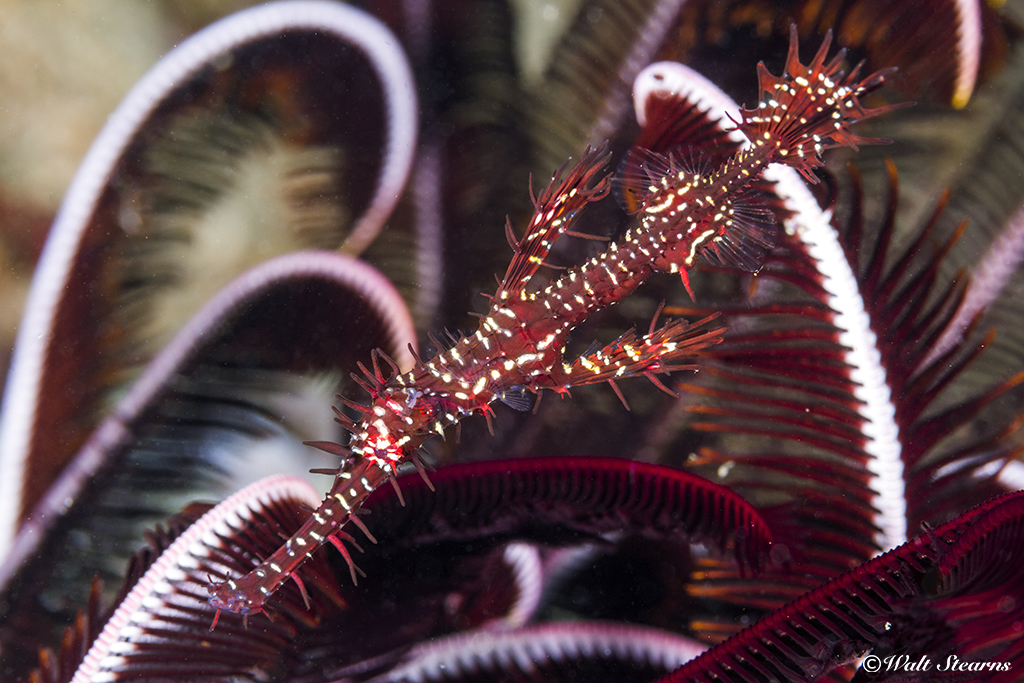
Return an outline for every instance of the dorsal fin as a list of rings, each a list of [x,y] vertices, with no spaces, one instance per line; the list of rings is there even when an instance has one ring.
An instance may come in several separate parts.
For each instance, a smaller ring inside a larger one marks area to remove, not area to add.
[[[657,152],[634,145],[623,157],[612,179],[612,191],[621,208],[629,214],[635,214],[641,212],[645,200],[652,190],[652,186],[661,181],[661,179],[675,171],[673,159]]]
[[[643,127],[632,148],[624,155],[613,180],[613,191],[621,207],[628,213],[634,214],[640,211],[643,199],[649,192],[650,185],[668,174],[681,170],[696,171],[720,166],[740,148],[742,139],[720,103],[715,98],[720,91],[702,76],[682,64],[660,61],[648,67],[637,77],[634,87],[638,120]]]

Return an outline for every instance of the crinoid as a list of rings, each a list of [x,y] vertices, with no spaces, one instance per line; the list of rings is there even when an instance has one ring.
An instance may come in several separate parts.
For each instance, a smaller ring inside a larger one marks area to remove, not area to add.
[[[1010,681],[1023,665],[1021,595],[1020,409],[1019,205],[1024,204],[1017,107],[998,120],[981,116],[1018,97],[1009,77],[987,81],[980,106],[959,112],[932,99],[964,104],[976,80],[1001,68],[979,57],[1019,40],[985,9],[937,1],[928,13],[862,0],[785,7],[585,1],[541,71],[517,56],[511,9],[494,0],[472,0],[412,17],[324,2],[272,3],[231,16],[184,41],[148,74],[109,119],[67,195],[38,268],[3,401],[0,504],[11,507],[0,533],[0,679],[45,681],[184,680],[394,681],[453,680],[775,681],[921,679],[906,662],[952,662],[951,679]],[[984,162],[932,131],[949,126],[969,137],[995,130]],[[831,53],[830,26],[863,67]],[[904,50],[895,50],[874,16],[900,28]],[[914,90],[919,107],[903,108],[891,86]],[[725,89],[759,101],[743,109],[694,67]],[[959,180],[949,169],[974,165],[976,178]],[[637,120],[625,116],[630,83]],[[1021,68],[1004,49],[1005,74]]]

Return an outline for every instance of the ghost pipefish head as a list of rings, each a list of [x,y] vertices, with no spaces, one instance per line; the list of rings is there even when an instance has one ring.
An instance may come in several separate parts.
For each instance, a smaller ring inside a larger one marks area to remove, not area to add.
[[[263,612],[266,601],[273,591],[266,587],[259,585],[262,578],[254,573],[250,573],[236,579],[230,579],[217,583],[212,583],[208,586],[209,596],[209,604],[219,611],[223,610],[246,616]]]

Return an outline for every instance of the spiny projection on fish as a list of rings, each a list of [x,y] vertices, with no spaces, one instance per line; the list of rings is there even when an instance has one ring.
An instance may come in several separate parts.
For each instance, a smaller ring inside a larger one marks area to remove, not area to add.
[[[587,150],[567,173],[557,172],[546,189],[532,200],[536,210],[521,240],[506,223],[506,236],[515,254],[477,330],[429,360],[416,358],[415,366],[405,374],[381,351],[373,353],[371,370],[359,363],[363,375],[353,375],[370,396],[369,406],[344,400],[360,417],[353,419],[336,408],[337,420],[352,433],[347,447],[319,441],[316,445],[343,458],[329,493],[300,529],[276,551],[243,577],[226,577],[210,586],[210,603],[217,609],[247,615],[263,612],[267,601],[290,577],[308,599],[296,569],[326,541],[342,552],[356,581],[356,567],[345,543],[355,544],[347,529],[349,523],[374,540],[356,513],[373,490],[393,480],[401,464],[413,463],[427,479],[418,451],[427,439],[473,414],[492,415],[491,403],[499,399],[520,410],[528,406],[527,394],[550,390],[563,394],[574,387],[607,381],[621,398],[616,380],[644,375],[660,388],[672,393],[656,376],[687,368],[700,350],[720,341],[723,329],[711,327],[715,315],[692,323],[677,318],[657,327],[658,315],[642,337],[631,331],[606,346],[570,361],[565,357],[569,334],[592,314],[625,298],[654,273],[679,273],[689,292],[688,272],[700,258],[713,264],[755,271],[774,242],[776,217],[752,199],[752,187],[770,163],[786,164],[814,182],[813,168],[822,165],[821,154],[829,148],[885,142],[860,137],[848,130],[853,123],[896,109],[899,104],[865,110],[859,99],[884,84],[887,70],[858,79],[859,66],[847,75],[842,72],[843,50],[826,63],[831,37],[829,33],[808,66],[800,63],[794,27],[783,75],[776,77],[758,64],[760,102],[753,110],[742,110],[736,126],[750,142],[715,168],[698,170],[648,150],[629,151],[614,181],[637,218],[623,236],[598,255],[542,287],[530,285],[556,240],[563,236],[586,236],[571,229],[588,204],[607,196],[613,181],[606,169],[610,157],[603,149]]]

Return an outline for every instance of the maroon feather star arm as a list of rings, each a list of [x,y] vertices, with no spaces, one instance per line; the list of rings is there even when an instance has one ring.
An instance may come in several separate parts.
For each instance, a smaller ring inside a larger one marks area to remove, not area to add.
[[[697,682],[816,681],[836,667],[870,651],[882,659],[890,653],[912,653],[914,661],[927,655],[935,665],[923,679],[901,676],[902,671],[867,671],[887,680],[927,680],[932,673],[935,679],[1005,682],[1020,680],[1019,668],[1024,664],[1024,641],[1018,636],[1024,604],[1021,599],[1020,564],[1024,556],[1024,491],[997,497],[938,527],[819,586],[699,656],[662,679],[659,683]],[[930,631],[940,636],[923,637]]]
[[[256,613],[314,549],[329,541],[350,560],[344,541],[351,538],[342,530],[349,521],[362,528],[355,513],[374,489],[393,479],[400,465],[409,461],[422,468],[416,452],[427,438],[473,413],[491,414],[490,403],[510,393],[548,389],[564,392],[574,385],[669,371],[719,339],[719,330],[673,321],[639,339],[624,338],[607,351],[581,358],[575,367],[564,358],[569,333],[592,314],[627,297],[654,272],[686,272],[697,256],[727,244],[735,231],[748,231],[735,204],[772,162],[793,166],[809,177],[811,169],[821,164],[820,154],[827,148],[873,142],[849,133],[849,125],[895,108],[864,109],[858,99],[884,82],[882,71],[862,80],[841,74],[842,53],[825,63],[831,37],[827,37],[809,65],[800,64],[794,30],[785,73],[778,78],[759,67],[761,101],[756,109],[743,112],[739,127],[753,143],[706,174],[673,169],[648,184],[636,225],[604,252],[536,292],[528,287],[559,235],[566,234],[588,204],[607,195],[611,182],[604,171],[607,156],[600,150],[589,150],[562,180],[559,173],[535,202],[536,211],[521,242],[508,233],[515,255],[477,331],[429,361],[420,361],[405,375],[383,354],[374,354],[373,369],[356,378],[372,397],[368,407],[349,404],[362,414],[355,422],[338,412],[338,420],[353,433],[346,458],[322,504],[292,538],[246,576],[210,585],[210,601],[216,608],[244,614]],[[394,366],[390,379],[381,372],[380,358]],[[342,455],[344,448],[327,446]]]
[[[95,587],[88,604],[65,634],[59,653],[42,651],[33,683],[67,683],[73,680],[266,680],[285,670],[288,680],[367,680],[370,671],[394,668],[413,643],[443,638],[426,650],[437,650],[456,623],[462,637],[499,620],[511,625],[535,612],[546,579],[534,542],[552,548],[606,543],[608,532],[635,534],[681,546],[697,545],[754,572],[766,562],[772,540],[768,524],[752,506],[730,489],[675,468],[609,457],[502,460],[446,466],[433,475],[434,491],[413,473],[399,476],[404,504],[389,486],[375,491],[366,504],[372,511],[365,523],[380,545],[367,555],[375,579],[406,576],[408,567],[395,556],[435,557],[449,570],[442,581],[406,582],[413,595],[391,597],[409,604],[376,633],[368,625],[381,607],[344,588],[322,552],[309,559],[267,607],[274,619],[246,629],[247,616],[222,614],[215,633],[209,633],[213,607],[197,602],[209,579],[243,571],[302,525],[310,502],[318,501],[318,493],[307,481],[280,475],[252,484],[219,505],[193,504],[147,536],[147,547],[132,559],[126,580],[110,610],[103,610],[99,587]],[[519,647],[537,646],[557,662],[569,642],[585,648],[594,627],[575,622],[554,628],[565,639],[526,639]],[[646,629],[651,656],[678,639]],[[685,658],[671,658],[677,666],[705,648],[692,643]],[[472,548],[454,553],[438,548],[438,543]],[[443,603],[448,606],[436,611],[426,605]],[[502,639],[512,632],[499,629]]]

